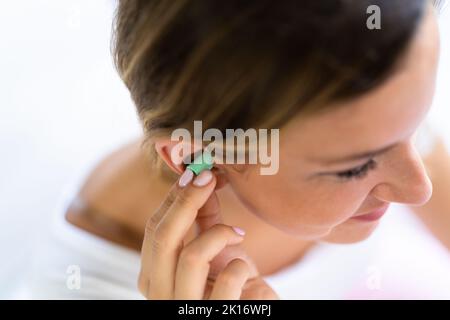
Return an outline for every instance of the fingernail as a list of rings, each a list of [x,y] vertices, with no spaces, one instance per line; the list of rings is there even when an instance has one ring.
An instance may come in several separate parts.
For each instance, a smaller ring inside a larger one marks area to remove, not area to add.
[[[245,234],[245,231],[242,229],[238,227],[233,227],[234,231],[238,234],[242,236],[246,235]]]
[[[179,181],[179,185],[180,187],[184,187],[188,185],[191,181],[193,178],[194,174],[190,169],[186,169],[180,177]]]
[[[206,185],[211,181],[213,176],[211,171],[210,170],[206,170],[204,171],[203,171],[194,179],[193,184],[198,187],[201,187]]]

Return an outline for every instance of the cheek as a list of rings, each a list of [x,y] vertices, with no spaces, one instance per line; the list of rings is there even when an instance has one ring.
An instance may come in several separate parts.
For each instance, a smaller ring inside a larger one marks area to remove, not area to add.
[[[321,236],[328,233],[332,228],[346,220],[355,213],[364,201],[368,193],[362,185],[362,183],[354,182],[340,184],[336,182],[327,181],[305,182],[298,181],[292,182],[288,178],[279,175],[269,176],[254,175],[245,180],[241,179],[230,180],[230,184],[238,197],[249,210],[267,223],[279,229],[291,234],[314,237]]]
[[[317,183],[311,183],[305,184],[296,191],[292,192],[289,197],[284,201],[292,208],[298,208],[298,216],[302,217],[298,221],[307,225],[326,228],[332,228],[342,223],[354,215],[364,202],[369,194],[370,187],[361,182],[353,181],[346,183],[340,183],[333,181],[322,181]]]

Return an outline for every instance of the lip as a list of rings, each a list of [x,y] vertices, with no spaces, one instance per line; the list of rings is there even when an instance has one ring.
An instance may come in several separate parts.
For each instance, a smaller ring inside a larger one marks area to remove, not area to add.
[[[376,221],[380,219],[385,213],[389,207],[389,204],[381,208],[375,210],[369,213],[352,217],[351,219],[354,219],[362,221]]]

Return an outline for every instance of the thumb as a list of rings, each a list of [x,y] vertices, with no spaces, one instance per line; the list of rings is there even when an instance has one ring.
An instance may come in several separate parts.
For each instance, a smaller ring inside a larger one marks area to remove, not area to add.
[[[210,196],[202,207],[198,211],[196,219],[199,230],[199,234],[207,230],[212,226],[219,223],[223,222],[222,220],[220,206],[218,197],[215,191],[213,191]]]

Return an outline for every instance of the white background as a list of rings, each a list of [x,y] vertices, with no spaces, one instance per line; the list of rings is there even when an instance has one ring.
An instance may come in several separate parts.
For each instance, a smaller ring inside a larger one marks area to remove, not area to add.
[[[113,67],[109,49],[110,30],[115,3],[111,0],[38,0],[16,0],[12,1],[0,0],[0,240],[0,297],[6,297],[10,287],[20,280],[27,265],[32,243],[37,233],[44,232],[56,199],[60,194],[62,187],[106,153],[139,135],[141,131],[135,112],[126,90],[120,81]],[[441,16],[442,44],[442,56],[437,95],[429,118],[450,142],[450,105],[450,91],[448,87],[450,76],[450,13],[447,9]]]

